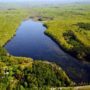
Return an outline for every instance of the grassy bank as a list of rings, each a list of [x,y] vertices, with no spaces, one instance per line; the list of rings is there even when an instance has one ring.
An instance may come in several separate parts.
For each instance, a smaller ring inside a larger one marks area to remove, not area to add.
[[[9,40],[13,37],[14,34],[15,36],[15,33],[19,25],[20,25],[24,18],[26,18],[27,14],[22,12],[25,12],[22,10],[0,10],[0,47],[1,47]]]
[[[84,9],[82,5],[81,8],[82,8],[81,10],[79,6],[77,9],[73,8],[70,8],[68,12],[68,9],[67,11],[64,16],[64,13],[62,17],[61,15],[60,18],[58,15],[58,21],[56,17],[54,20],[53,20],[46,22],[45,23],[46,28],[47,26],[47,31],[46,29],[45,34],[46,34],[55,40],[64,50],[68,52],[72,55],[81,60],[89,61],[90,59],[90,21],[89,14],[90,16],[89,10],[89,6],[87,10],[86,10],[85,6]],[[78,11],[79,9],[79,13]],[[61,12],[63,13],[63,11]]]
[[[66,51],[70,53],[76,57],[81,60],[84,60],[89,61],[90,59],[90,41],[89,43],[90,39],[90,34],[89,36],[90,31],[88,30],[83,29],[78,26],[79,24],[83,25],[81,24],[87,25],[85,24],[89,24],[89,22],[79,22],[81,23],[77,22],[73,22],[71,25],[71,22],[65,21],[52,21],[50,22],[49,22],[46,24],[48,28],[47,27],[47,31],[45,31],[46,34],[52,38]]]

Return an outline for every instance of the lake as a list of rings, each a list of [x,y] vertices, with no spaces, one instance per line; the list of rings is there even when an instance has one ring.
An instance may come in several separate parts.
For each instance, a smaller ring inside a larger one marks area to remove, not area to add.
[[[16,32],[16,36],[13,37],[5,46],[6,50],[12,55],[15,56],[30,57],[34,59],[35,60],[46,60],[51,62],[55,62],[61,66],[66,72],[71,79],[78,83],[85,82],[90,83],[90,64],[85,63],[81,62],[78,60],[77,60],[73,57],[64,52],[53,40],[46,35],[45,36],[44,32],[46,29],[46,27],[44,27],[42,22],[36,21],[30,19],[30,20],[23,21],[19,27]]]

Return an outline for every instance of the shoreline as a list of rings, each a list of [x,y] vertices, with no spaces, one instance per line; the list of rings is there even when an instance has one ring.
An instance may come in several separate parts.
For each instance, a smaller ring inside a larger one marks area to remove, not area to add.
[[[61,45],[58,41],[58,40],[55,39],[52,34],[51,34],[47,32],[48,28],[48,27],[45,23],[44,25],[43,23],[44,27],[46,27],[47,31],[46,29],[44,33],[46,35],[56,43],[64,52],[73,57],[79,61],[83,63],[84,61],[84,63],[88,63],[89,65],[89,63],[86,59],[86,61],[79,58],[78,58],[74,52],[69,50]]]

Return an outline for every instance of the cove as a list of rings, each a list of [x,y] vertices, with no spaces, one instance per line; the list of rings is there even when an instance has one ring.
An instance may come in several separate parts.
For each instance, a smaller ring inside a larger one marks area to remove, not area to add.
[[[44,34],[44,32],[46,29],[43,25],[43,23],[38,21],[36,21],[29,19],[31,20],[23,21],[16,32],[16,36],[15,36],[5,45],[5,49],[12,55],[15,56],[26,57],[30,57],[34,59],[35,60],[46,60],[52,62],[54,62],[61,66],[72,80],[78,83],[84,82],[86,83],[90,83],[90,64],[81,62],[78,60],[77,60],[73,57],[64,52],[54,41]]]

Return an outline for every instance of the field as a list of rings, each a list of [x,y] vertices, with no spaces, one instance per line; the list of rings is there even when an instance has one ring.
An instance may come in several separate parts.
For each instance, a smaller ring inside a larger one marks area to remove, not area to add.
[[[46,29],[45,34],[46,34],[55,40],[64,50],[68,52],[72,55],[81,60],[88,61],[90,60],[90,16],[89,18],[90,14],[89,12],[90,8],[90,7],[86,6],[80,7],[77,6],[77,8],[73,8],[69,7],[68,11],[66,8],[65,11],[62,11],[58,9],[56,10],[59,11],[61,11],[61,14],[59,13],[60,14],[56,13],[59,15],[62,15],[60,17],[58,16],[59,19],[58,20],[55,16],[54,20],[46,22],[45,25],[47,27],[47,31]],[[87,9],[87,10],[85,9],[86,7]]]
[[[25,9],[11,9],[13,8],[7,9],[1,9],[0,12],[0,90],[27,90],[31,88],[31,90],[41,90],[49,90],[49,88],[54,87],[67,86],[71,86],[76,84],[72,82],[66,74],[60,67],[55,64],[54,64],[47,62],[37,61],[33,61],[33,59],[29,58],[16,57],[9,55],[7,51],[5,50],[3,46],[14,36],[16,31],[18,27],[21,23],[22,21],[27,19],[32,18],[36,20],[42,21],[47,28],[47,29],[45,32],[45,33],[58,43],[62,48],[63,49],[68,52],[72,55],[81,60],[88,61],[89,63],[90,57],[90,14],[89,9],[90,11],[90,6],[88,5],[78,5],[74,4],[76,5],[71,5],[52,7],[42,8],[31,8],[27,10]]]

